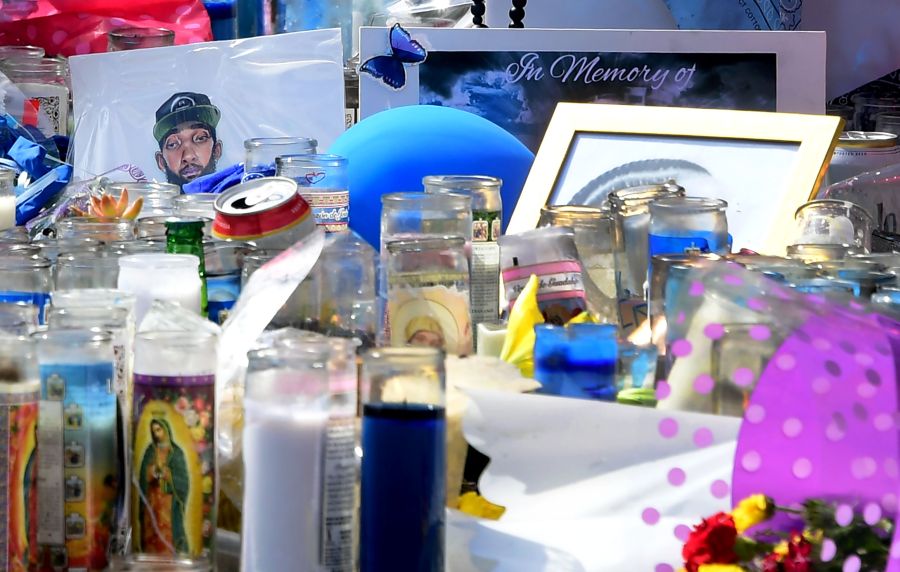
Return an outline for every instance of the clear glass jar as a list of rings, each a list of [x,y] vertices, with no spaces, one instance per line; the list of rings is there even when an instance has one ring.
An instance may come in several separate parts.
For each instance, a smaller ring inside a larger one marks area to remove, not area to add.
[[[276,157],[291,155],[316,154],[318,143],[315,139],[303,137],[267,137],[265,138],[252,138],[244,141],[245,157],[244,169],[245,173],[257,173],[263,176],[271,176],[276,170]]]
[[[318,271],[322,266],[317,264],[291,295],[287,302],[278,311],[268,327],[274,329],[289,327],[318,332],[320,328],[319,320],[322,296],[321,283],[321,277]],[[259,250],[244,258],[242,273],[241,288],[243,289],[254,272],[278,255],[281,251],[271,251]]]
[[[408,345],[440,348],[451,354],[466,355],[472,352],[472,329],[469,300],[469,272],[465,249],[465,239],[457,236],[446,236],[391,241],[387,242],[387,322],[383,331],[385,345],[400,347]]]
[[[684,189],[675,185],[653,185],[615,191],[609,194],[610,211],[615,220],[616,274],[617,290],[621,313],[621,303],[633,300],[645,300],[645,291],[644,284],[647,276],[649,245],[650,205],[653,201],[665,198],[684,196]],[[622,321],[635,322],[634,318],[641,312],[640,302],[636,302],[636,307],[629,309],[630,319]]]
[[[301,347],[275,347],[248,352],[243,442],[245,475],[242,508],[242,569],[250,571],[283,570],[319,570],[320,543],[323,524],[320,518],[324,490],[323,473],[326,434],[329,420],[328,348],[315,345]]]
[[[117,285],[118,289],[133,293],[136,297],[136,320],[139,325],[155,299],[173,302],[199,315],[201,311],[201,295],[202,285],[199,275],[199,259],[195,256],[183,254],[148,254],[123,255],[119,260],[120,271]]]
[[[78,239],[91,238],[101,242],[128,241],[136,239],[136,221],[128,219],[99,219],[88,217],[69,217],[56,222],[57,239]]]
[[[166,28],[140,27],[123,27],[107,32],[108,44],[107,52],[113,52],[147,48],[174,46],[175,42],[175,32]]]
[[[350,217],[348,163],[347,158],[330,154],[309,154],[305,155],[282,155],[276,158],[276,176],[289,178],[297,182],[300,194],[310,206],[317,225],[327,232],[338,232],[347,230]]]
[[[854,130],[871,132],[876,131],[876,126],[877,116],[882,113],[892,113],[900,110],[900,98],[893,96],[886,96],[882,94],[866,93],[861,93],[853,96],[851,100],[854,106]]]
[[[674,197],[653,201],[649,207],[651,217],[649,229],[649,257],[659,254],[712,253],[723,255],[729,252],[727,220],[726,216],[727,202],[722,200],[697,197]]]
[[[330,336],[357,337],[366,348],[374,346],[377,326],[375,281],[376,255],[374,248],[354,232],[349,230],[342,233],[334,233],[327,238],[318,264],[327,271],[321,272],[321,289],[322,295],[320,320],[322,332]]]
[[[381,236],[380,250],[383,255],[386,251],[384,247],[387,241],[428,236],[458,236],[468,240],[472,235],[472,217],[471,198],[457,194],[437,194],[421,192],[402,192],[382,195]]]
[[[89,288],[115,288],[118,282],[119,268],[118,263],[122,253],[114,250],[103,250],[101,251],[84,251],[59,254],[54,269],[54,288],[63,290]]]
[[[34,305],[39,309],[39,317],[40,323],[44,323],[44,309],[49,301],[49,293],[52,288],[52,279],[50,261],[45,258],[38,256],[0,255],[0,302],[22,302]]]
[[[446,392],[443,353],[435,348],[384,348],[370,351],[363,355],[362,376],[362,446],[363,452],[361,482],[360,566],[361,570],[422,570],[443,571],[444,565],[446,470]]]
[[[9,255],[28,256],[41,255],[41,248],[38,246],[33,244],[17,243],[0,243],[0,255]]]
[[[13,170],[0,167],[0,230],[8,229],[16,226],[15,188],[16,172]]]
[[[117,398],[114,391],[115,358],[111,335],[98,329],[66,329],[36,334],[41,382],[40,430],[37,445],[39,451],[57,449],[57,455],[41,456],[41,476],[37,485],[37,493],[41,503],[41,534],[65,538],[69,565],[79,562],[100,569],[105,569],[112,539],[116,538],[117,508],[122,506],[123,479],[120,470],[124,460],[119,455],[117,424]],[[42,546],[44,557],[48,557],[53,549],[49,546]]]
[[[39,60],[31,59],[10,61],[4,64],[4,73],[27,98],[39,100],[40,111],[46,116],[39,118],[38,127],[45,136],[66,135],[68,128],[69,102],[70,93],[67,64],[63,61],[47,58]]]
[[[617,320],[616,305],[616,295],[615,252],[614,235],[615,221],[610,213],[597,208],[585,206],[549,205],[542,208],[538,227],[567,227],[573,229],[575,243],[581,262],[591,281],[597,288],[601,297],[592,296],[591,303],[609,322]]]
[[[786,251],[787,257],[801,260],[808,264],[825,261],[840,260],[854,254],[862,254],[861,250],[846,244],[795,244],[787,247]]]
[[[42,47],[26,45],[9,45],[5,46],[0,46],[0,69],[5,62],[11,62],[21,60],[39,60],[45,57],[45,51]]]
[[[48,259],[54,264],[56,260],[61,253],[72,252],[97,251],[102,247],[101,242],[89,236],[84,238],[70,239],[55,239],[39,240],[32,244],[40,249],[40,255]]]
[[[137,218],[141,219],[150,217],[174,215],[174,201],[181,193],[180,186],[168,183],[148,182],[110,182],[105,185],[105,192],[118,200],[121,196],[123,191],[128,190],[129,204],[133,204],[139,197],[143,199],[143,203]]]
[[[134,358],[134,392],[132,456],[132,507],[132,543],[134,552],[175,557],[205,558],[214,562],[213,541],[215,535],[217,502],[215,432],[216,409],[215,374],[217,363],[217,337],[206,330],[141,332],[136,336]],[[170,516],[173,495],[185,499],[185,505],[195,507],[183,513],[183,529],[208,532],[195,535],[190,543],[173,536],[172,542],[159,537],[155,523]]]
[[[869,213],[861,207],[848,201],[827,199],[810,201],[799,207],[795,213],[796,229],[794,244],[850,245],[868,251],[871,246],[872,232],[875,228],[875,222]]]
[[[21,336],[27,336],[37,331],[39,324],[39,312],[37,307],[31,304],[20,302],[0,302],[0,330],[4,335]]]
[[[254,252],[255,248],[248,244],[237,242],[229,242],[209,241],[204,243],[204,256],[208,297],[208,316],[211,321],[220,324],[224,323],[237,300],[241,290],[241,275],[245,258]]]
[[[208,219],[214,219],[216,214],[214,204],[219,195],[215,193],[197,193],[193,194],[184,194],[174,197],[173,202],[174,214],[178,216],[189,217],[196,217]]]
[[[876,116],[875,129],[876,132],[891,133],[900,137],[900,107],[899,105],[897,111],[891,112],[880,113]]]
[[[0,243],[29,243],[31,240],[30,234],[25,226],[14,226],[4,230],[0,230]]]

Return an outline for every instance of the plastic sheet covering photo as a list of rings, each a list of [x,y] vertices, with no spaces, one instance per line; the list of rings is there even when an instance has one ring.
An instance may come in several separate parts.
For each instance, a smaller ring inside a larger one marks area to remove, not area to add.
[[[70,61],[74,100],[75,128],[73,139],[75,172],[95,176],[127,163],[149,179],[184,185],[207,175],[228,172],[244,160],[244,140],[253,137],[300,136],[314,138],[324,150],[344,131],[343,106],[343,76],[339,30],[320,30],[246,39],[73,57]]]
[[[712,262],[706,267],[687,271],[671,294],[675,310],[669,318],[668,356],[673,360],[668,380],[657,382],[658,409],[532,395],[502,396],[486,391],[469,391],[472,402],[463,425],[467,441],[492,459],[479,484],[483,497],[507,509],[498,521],[486,521],[452,512],[448,528],[448,564],[450,571],[561,571],[640,570],[671,572],[683,568],[682,547],[700,520],[718,511],[726,512],[750,494],[768,494],[779,506],[794,507],[813,497],[833,504],[842,514],[895,519],[900,482],[898,465],[896,352],[900,347],[900,326],[857,302],[796,293],[732,263]],[[776,519],[767,524],[773,530],[789,530],[796,525],[791,518]],[[718,352],[722,344],[737,341],[746,352]],[[819,538],[813,549],[819,555],[829,539]],[[894,556],[887,569],[895,570],[899,561]]]
[[[856,204],[863,208],[872,216],[876,223],[876,235],[886,233],[893,235],[900,233],[898,229],[898,216],[900,216],[900,163],[874,171],[864,173],[843,181],[837,182],[821,190],[815,198],[820,199],[842,200]]]

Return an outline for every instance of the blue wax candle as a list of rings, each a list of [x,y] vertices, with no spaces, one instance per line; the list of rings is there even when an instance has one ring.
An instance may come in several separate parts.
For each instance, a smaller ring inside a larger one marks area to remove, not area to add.
[[[235,39],[237,35],[236,4],[236,0],[204,0],[204,4],[209,15],[213,36],[215,40],[224,40]]]
[[[446,430],[445,411],[444,407],[421,404],[380,403],[364,405],[362,427],[361,522],[360,572],[442,571],[444,567],[444,547],[446,472]]]
[[[566,356],[567,377],[560,395],[609,401],[615,401],[618,391],[615,380],[615,373],[618,354],[618,342],[616,336],[616,326],[609,324],[576,324],[568,327],[570,333]]]

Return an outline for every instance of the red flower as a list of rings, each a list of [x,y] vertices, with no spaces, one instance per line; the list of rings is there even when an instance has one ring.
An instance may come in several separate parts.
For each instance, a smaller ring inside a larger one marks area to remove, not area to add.
[[[782,556],[775,553],[771,553],[766,556],[763,560],[761,566],[761,572],[783,572],[781,565],[782,560]]]
[[[728,514],[721,512],[711,517],[703,520],[690,534],[682,550],[682,555],[685,561],[685,567],[688,572],[697,572],[700,566],[706,564],[735,564],[738,560],[734,550],[737,534],[733,518]]]
[[[788,553],[783,560],[785,572],[813,572],[813,565],[810,556],[814,545],[802,535],[795,532],[792,535],[788,544]]]

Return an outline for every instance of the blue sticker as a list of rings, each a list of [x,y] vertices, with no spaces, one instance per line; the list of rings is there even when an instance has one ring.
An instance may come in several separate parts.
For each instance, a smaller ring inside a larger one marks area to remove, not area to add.
[[[43,292],[30,292],[8,291],[0,291],[0,302],[7,303],[17,303],[22,302],[37,306],[39,311],[38,317],[41,325],[45,325],[45,309],[50,303],[50,294]]]

